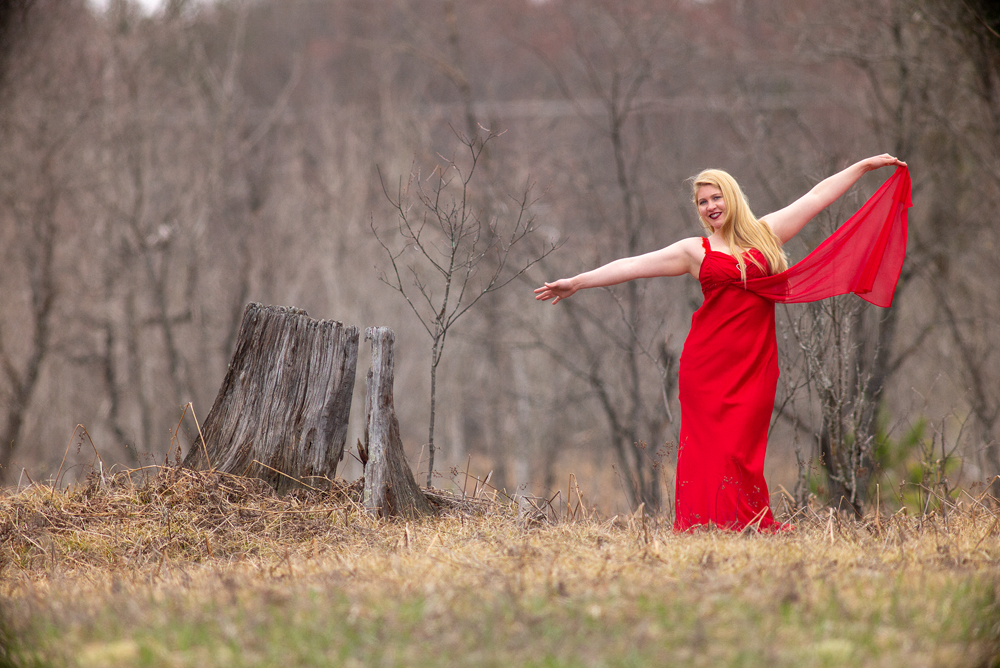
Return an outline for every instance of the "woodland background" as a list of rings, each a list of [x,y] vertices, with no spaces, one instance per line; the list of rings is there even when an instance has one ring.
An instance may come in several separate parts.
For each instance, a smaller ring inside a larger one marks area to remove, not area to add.
[[[315,317],[396,331],[396,408],[417,480],[426,475],[431,339],[400,294],[378,279],[392,268],[374,230],[423,283],[436,290],[435,275],[398,236],[398,214],[390,200],[412,177],[432,188],[436,166],[467,160],[461,140],[496,132],[476,167],[468,201],[495,232],[515,223],[521,200],[530,202],[534,231],[510,251],[509,271],[559,247],[502,290],[483,297],[449,332],[437,375],[435,484],[447,487],[469,470],[499,488],[549,496],[574,473],[590,502],[610,512],[640,503],[669,512],[677,432],[676,361],[701,291],[693,278],[649,280],[580,295],[555,307],[534,302],[533,286],[700,232],[685,179],[711,165],[736,175],[759,216],[785,205],[827,175],[865,156],[887,151],[908,161],[914,181],[908,256],[892,310],[875,309],[852,297],[777,309],[783,369],[768,456],[767,479],[792,504],[815,498],[836,503],[906,502],[988,483],[1000,470],[999,229],[995,224],[1000,197],[1000,17],[992,3],[969,0],[383,0],[222,0],[208,4],[171,0],[151,14],[124,0],[98,10],[82,0],[25,0],[6,4],[0,119],[0,461],[5,484],[55,476],[77,423],[85,424],[106,466],[137,467],[175,459],[196,433],[188,418],[171,438],[188,401],[203,420],[222,381],[247,301],[302,307]],[[891,172],[882,169],[816,220],[788,249],[799,258],[848,216]],[[62,483],[85,477],[94,454],[72,440]],[[348,445],[361,437],[364,384],[358,378]],[[361,466],[349,455],[341,474],[356,478]]]

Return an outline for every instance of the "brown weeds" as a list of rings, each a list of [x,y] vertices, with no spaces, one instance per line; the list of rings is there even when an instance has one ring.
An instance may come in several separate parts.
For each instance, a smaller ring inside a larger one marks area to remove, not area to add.
[[[110,661],[108,652],[152,648],[166,653],[162,665],[225,665],[184,658],[157,636],[185,624],[222,625],[220,643],[252,648],[264,626],[244,626],[246,619],[299,619],[311,629],[307,636],[323,647],[343,647],[370,632],[373,640],[352,649],[363,663],[390,651],[412,652],[423,642],[461,663],[476,659],[467,638],[476,637],[514,664],[558,650],[544,643],[592,623],[609,630],[580,635],[565,663],[645,646],[689,665],[719,665],[741,655],[770,658],[774,642],[786,643],[773,665],[839,665],[809,657],[844,656],[871,665],[966,665],[995,654],[1000,634],[1000,514],[982,498],[965,497],[942,512],[912,517],[903,512],[872,514],[860,519],[820,507],[798,511],[793,532],[770,535],[712,530],[675,535],[668,520],[640,509],[633,514],[605,519],[585,507],[578,487],[572,486],[574,509],[561,513],[537,499],[533,516],[500,495],[432,495],[441,514],[410,522],[375,519],[360,506],[360,483],[327,482],[327,492],[304,489],[279,497],[263,482],[219,473],[165,467],[149,478],[136,470],[63,491],[37,486],[0,497],[0,600],[21,620],[41,620],[61,632],[49,639],[48,657],[95,651],[93,666]],[[381,628],[397,633],[400,640],[386,644]],[[531,635],[538,624],[548,625],[546,635]],[[283,651],[306,651],[289,644]]]
[[[342,480],[324,481],[325,490],[308,486],[279,497],[264,481],[213,471],[197,471],[180,467],[155,467],[156,475],[149,475],[147,470],[127,470],[108,477],[92,472],[88,484],[60,490],[37,485],[0,497],[0,576],[13,571],[32,576],[41,576],[57,564],[64,568],[108,569],[161,567],[164,561],[236,560],[285,550],[304,541],[326,543],[340,541],[346,531],[369,530],[376,526],[361,504],[363,479],[348,483]],[[429,499],[440,512],[458,512],[471,517],[485,512],[496,503],[482,498],[460,498],[442,491],[429,491]]]
[[[246,558],[274,558],[310,546],[354,543],[373,535],[409,546],[419,543],[420,532],[430,532],[432,542],[444,543],[439,534],[445,528],[473,538],[485,532],[517,543],[532,531],[598,534],[602,545],[632,546],[646,554],[670,550],[673,563],[684,563],[686,554],[707,544],[729,544],[740,553],[789,545],[816,555],[843,552],[887,566],[905,559],[939,562],[962,568],[997,567],[1000,515],[980,498],[970,497],[951,505],[948,511],[911,517],[903,510],[891,515],[872,513],[858,520],[828,508],[801,509],[793,518],[797,530],[786,535],[765,537],[743,532],[751,541],[733,542],[734,535],[723,531],[704,531],[681,535],[671,533],[669,523],[640,507],[634,514],[603,520],[584,506],[579,486],[571,489],[578,502],[562,515],[543,499],[521,499],[520,506],[503,497],[459,496],[437,490],[427,492],[432,503],[449,517],[402,525],[374,520],[360,504],[363,482],[324,481],[326,490],[303,488],[280,497],[263,481],[211,471],[158,467],[154,476],[146,470],[122,471],[108,478],[92,472],[88,484],[61,490],[35,485],[19,492],[0,495],[0,575],[20,574],[42,579],[53,569],[161,570],[164,562],[233,562]]]

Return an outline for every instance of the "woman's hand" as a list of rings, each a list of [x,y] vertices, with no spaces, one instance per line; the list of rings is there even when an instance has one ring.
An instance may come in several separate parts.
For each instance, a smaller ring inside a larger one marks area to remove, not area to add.
[[[863,161],[866,171],[872,171],[883,167],[896,165],[897,166],[906,167],[906,163],[886,153],[881,155],[871,157]]]
[[[550,283],[546,282],[542,287],[535,289],[536,300],[546,300],[553,299],[552,303],[553,305],[564,299],[568,298],[578,290],[572,279],[561,279]]]

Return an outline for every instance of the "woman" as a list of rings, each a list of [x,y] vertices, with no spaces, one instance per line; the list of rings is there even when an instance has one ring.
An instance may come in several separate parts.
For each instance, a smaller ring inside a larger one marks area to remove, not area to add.
[[[749,525],[768,532],[784,527],[773,519],[763,469],[767,435],[779,375],[773,303],[811,301],[851,291],[878,305],[889,306],[905,252],[906,212],[909,203],[909,178],[905,163],[886,154],[865,159],[826,179],[790,205],[761,219],[755,219],[739,186],[730,175],[720,170],[705,170],[694,179],[693,199],[708,236],[683,239],[658,251],[615,261],[574,277],[547,283],[535,290],[536,299],[558,302],[585,288],[608,286],[639,278],[689,274],[699,279],[706,299],[694,315],[680,361],[679,378],[681,425],[676,480],[674,529],[680,531],[708,524],[739,531]],[[782,247],[817,214],[841,196],[866,172],[895,164],[899,169],[863,208],[803,261],[789,269]]]

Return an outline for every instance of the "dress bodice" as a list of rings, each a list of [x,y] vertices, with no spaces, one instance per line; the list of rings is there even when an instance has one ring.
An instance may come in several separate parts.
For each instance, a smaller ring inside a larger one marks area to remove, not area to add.
[[[702,241],[705,254],[699,274],[699,279],[705,296],[717,289],[742,281],[738,265],[735,257],[728,253],[713,250],[708,239],[703,236]],[[759,262],[763,268],[769,267],[767,261],[761,252],[756,249],[752,249],[745,254],[747,279],[757,278],[767,276],[768,272],[760,267],[751,260],[751,256]]]

